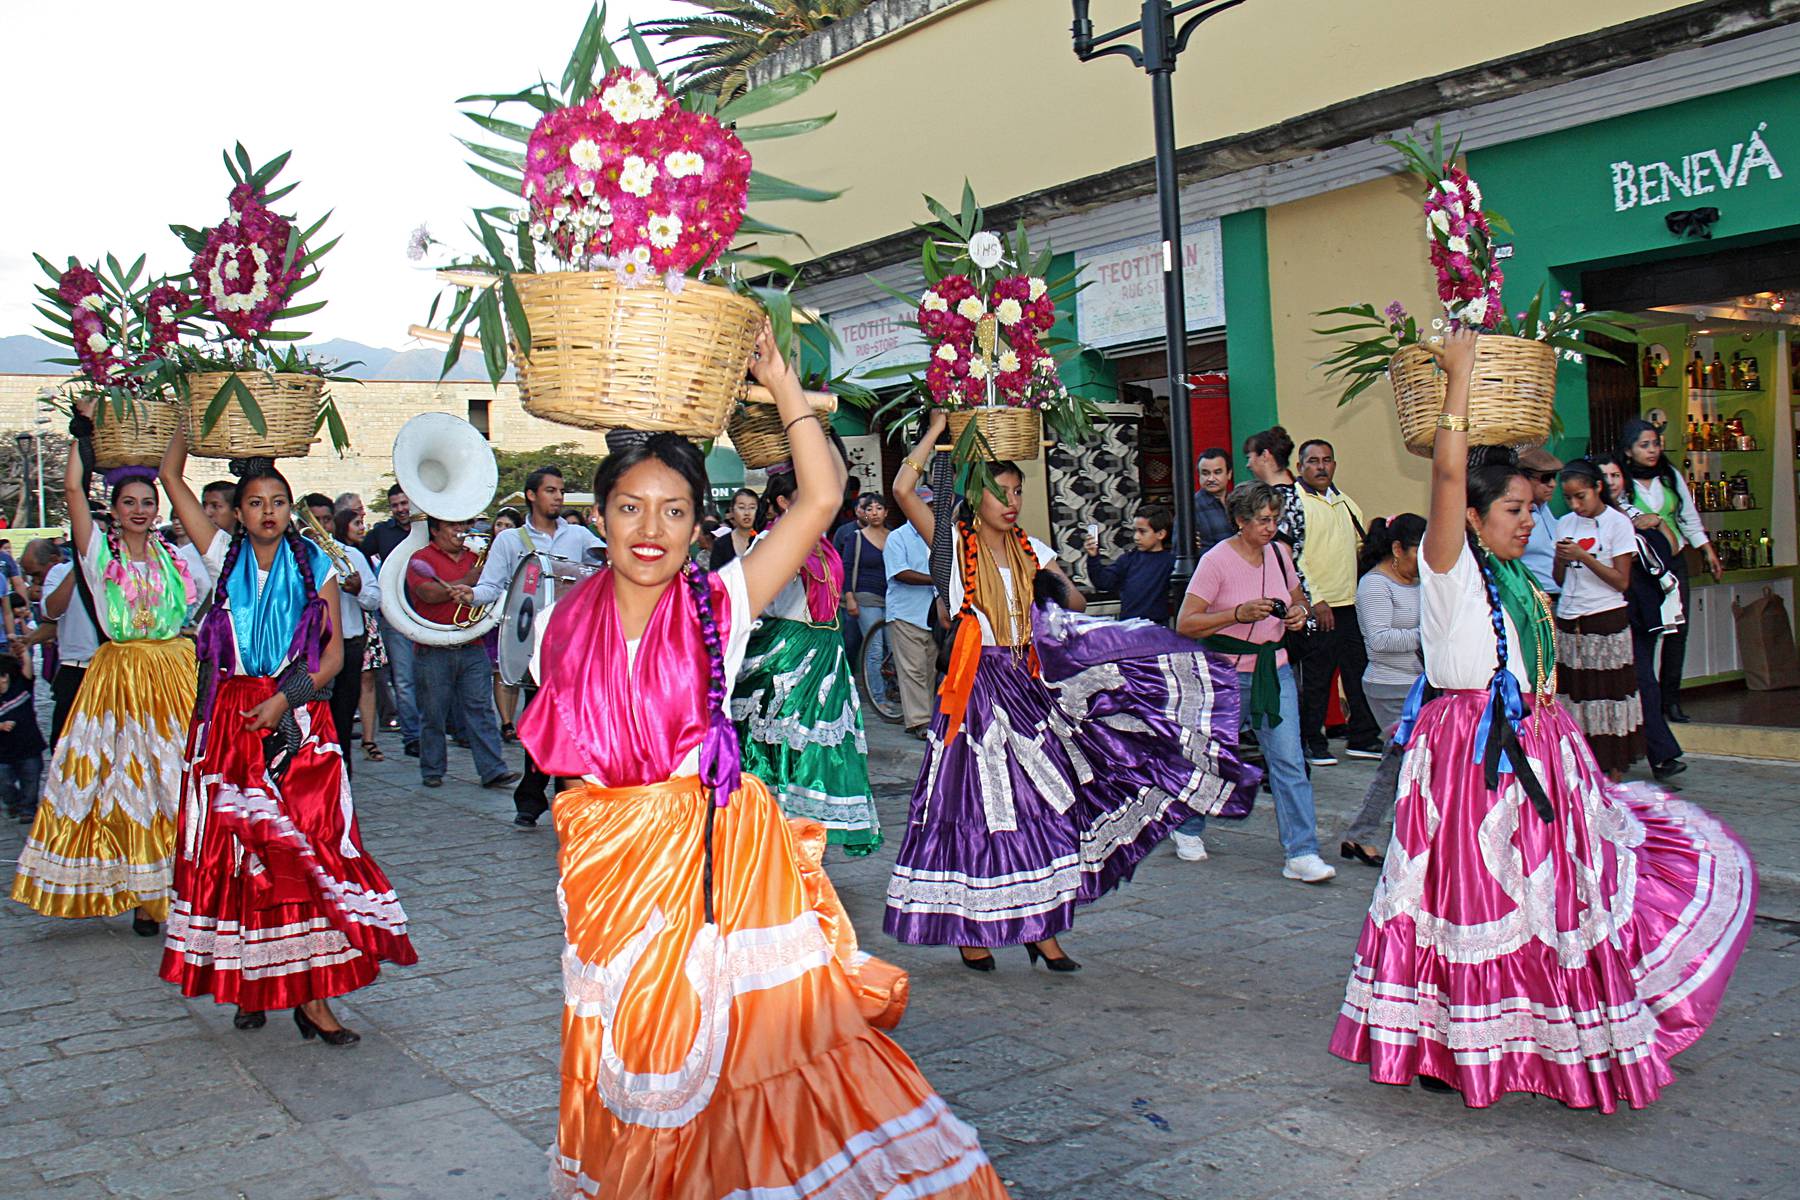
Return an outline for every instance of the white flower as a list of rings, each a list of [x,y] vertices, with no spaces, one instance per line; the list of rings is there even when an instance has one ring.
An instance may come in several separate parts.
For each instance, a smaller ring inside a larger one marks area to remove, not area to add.
[[[989,368],[986,362],[980,358],[973,358],[969,365],[969,377],[979,380],[985,379],[989,373]]]
[[[996,306],[995,315],[1002,325],[1010,327],[1018,322],[1023,314],[1021,304],[1014,298],[1009,297],[1004,299]]]
[[[424,258],[434,240],[430,235],[426,224],[422,224],[413,230],[408,240],[407,255],[410,260],[418,261]]]
[[[703,157],[695,151],[673,151],[664,158],[664,167],[671,178],[684,178],[702,173],[705,165]]]
[[[240,265],[234,258],[225,264],[223,271],[224,278],[231,280],[236,280],[240,275]]]
[[[96,312],[100,311],[104,308],[105,302],[103,294],[96,292],[83,298],[81,306]]]
[[[602,165],[603,159],[599,146],[590,138],[581,138],[572,144],[569,150],[570,161],[576,166],[587,171],[598,171]]]
[[[1003,372],[1016,372],[1019,368],[1020,363],[1017,354],[1010,350],[1002,352],[998,359],[999,370]]]
[[[1573,306],[1576,313],[1586,312],[1586,307],[1584,302],[1578,302]]]
[[[1488,303],[1487,297],[1479,296],[1468,302],[1457,316],[1467,325],[1477,326],[1483,323],[1487,315]]]
[[[1469,244],[1466,238],[1458,236],[1453,236],[1448,239],[1446,243],[1447,249],[1454,253],[1461,253],[1466,254],[1469,249]]]
[[[530,235],[534,240],[541,241],[547,236],[547,227],[543,221],[531,223],[529,230]]]
[[[991,232],[983,231],[974,235],[968,243],[968,252],[974,264],[984,270],[990,270],[999,265],[1003,256],[1004,248],[999,238]]]
[[[176,318],[176,309],[171,305],[164,305],[159,307],[157,315],[157,319],[164,324],[173,323]]]
[[[665,250],[671,249],[678,244],[682,228],[680,219],[672,214],[653,214],[648,217],[646,225],[646,234],[653,246]]]
[[[585,198],[590,198],[594,196],[595,190],[595,183],[592,179],[588,179],[581,182],[578,189],[580,195]]]
[[[664,273],[663,280],[665,289],[672,294],[680,294],[683,290],[687,281],[687,277],[679,271],[671,270]]]
[[[1471,208],[1478,210],[1482,207],[1482,195],[1478,186],[1474,180],[1470,179],[1467,186],[1467,195],[1469,204]]]
[[[1441,209],[1431,212],[1428,224],[1428,233],[1433,226],[1439,232],[1448,233],[1451,223],[1448,214]]]
[[[620,283],[626,286],[637,286],[647,281],[651,275],[649,264],[650,253],[648,248],[639,246],[620,256],[615,265],[615,273]]]
[[[97,332],[90,335],[87,341],[87,345],[90,351],[97,353],[104,352],[107,346],[107,342],[102,333]]]
[[[939,346],[935,356],[940,360],[949,363],[954,363],[958,358],[958,351],[953,344],[947,342]]]
[[[1035,302],[1043,297],[1047,290],[1047,284],[1043,279],[1035,276],[1028,279],[1029,299]]]
[[[970,296],[964,298],[958,305],[956,310],[959,315],[970,321],[976,321],[986,314],[985,305],[979,296]]]
[[[657,167],[638,155],[630,155],[625,158],[619,181],[621,189],[631,194],[641,197],[647,197],[651,192],[657,173]]]
[[[947,301],[940,295],[933,290],[928,290],[922,295],[921,306],[924,311],[933,312],[942,312],[947,311],[948,307]]]

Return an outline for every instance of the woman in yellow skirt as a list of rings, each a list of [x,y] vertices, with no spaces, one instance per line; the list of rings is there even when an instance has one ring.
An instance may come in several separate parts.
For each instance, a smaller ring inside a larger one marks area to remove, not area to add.
[[[195,699],[196,663],[193,643],[179,634],[198,591],[186,563],[156,530],[158,498],[150,468],[109,472],[111,522],[99,529],[89,510],[83,458],[91,458],[91,405],[84,405],[69,424],[82,453],[72,447],[64,482],[71,537],[103,640],[88,668],[50,765],[42,800],[19,861],[11,896],[46,916],[105,917],[135,908],[133,928],[140,936],[156,936],[169,904],[186,729]]]
[[[987,1200],[1007,1195],[971,1128],[952,1115],[905,1053],[879,1030],[897,1023],[906,998],[904,974],[858,952],[854,932],[820,865],[826,834],[816,822],[785,820],[761,780],[740,773],[739,747],[726,707],[755,616],[796,573],[839,506],[843,468],[765,328],[753,371],[774,394],[791,439],[799,490],[786,517],[755,552],[710,575],[688,562],[707,482],[699,450],[675,435],[619,438],[595,477],[612,563],[557,602],[534,675],[544,683],[518,732],[546,773],[585,781],[555,799],[565,933],[561,1110],[550,1185],[555,1197],[697,1200],[763,1196],[809,1200],[893,1197]]]

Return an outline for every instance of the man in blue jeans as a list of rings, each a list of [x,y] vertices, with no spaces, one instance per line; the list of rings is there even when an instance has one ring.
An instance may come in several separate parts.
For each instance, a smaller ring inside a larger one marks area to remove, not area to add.
[[[420,763],[423,786],[441,787],[446,767],[446,729],[453,711],[457,729],[469,742],[483,787],[511,786],[521,778],[505,764],[497,715],[492,702],[493,669],[479,635],[447,646],[418,645],[414,647],[414,679],[420,719]],[[424,620],[447,625],[455,622],[457,607],[472,600],[472,586],[478,577],[480,555],[463,544],[469,522],[427,519],[432,541],[412,556],[406,584],[413,609]]]
[[[383,647],[388,657],[388,670],[393,687],[395,714],[400,726],[405,754],[419,756],[420,724],[415,688],[415,645],[383,615],[378,620]],[[383,560],[409,537],[412,516],[409,499],[401,487],[396,483],[388,489],[389,517],[368,530],[362,548],[378,573]]]

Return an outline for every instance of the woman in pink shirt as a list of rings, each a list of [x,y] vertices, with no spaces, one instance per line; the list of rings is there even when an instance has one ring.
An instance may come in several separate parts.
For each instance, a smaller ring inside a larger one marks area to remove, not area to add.
[[[1306,883],[1324,883],[1336,873],[1319,855],[1313,798],[1302,755],[1296,683],[1283,643],[1288,632],[1304,627],[1309,610],[1287,547],[1274,540],[1282,502],[1276,490],[1266,483],[1249,483],[1232,490],[1226,508],[1239,532],[1208,550],[1190,582],[1177,622],[1178,633],[1203,640],[1210,650],[1236,656],[1247,724],[1256,731],[1264,757],[1285,859],[1283,876]],[[1202,817],[1187,821],[1174,835],[1178,855],[1191,861],[1205,858]]]

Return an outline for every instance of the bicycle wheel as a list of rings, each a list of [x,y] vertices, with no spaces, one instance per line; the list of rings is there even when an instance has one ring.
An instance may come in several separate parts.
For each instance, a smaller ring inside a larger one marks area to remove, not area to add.
[[[861,654],[861,681],[867,706],[888,723],[897,723],[903,718],[896,664],[890,647],[885,621],[871,628],[864,639]]]

